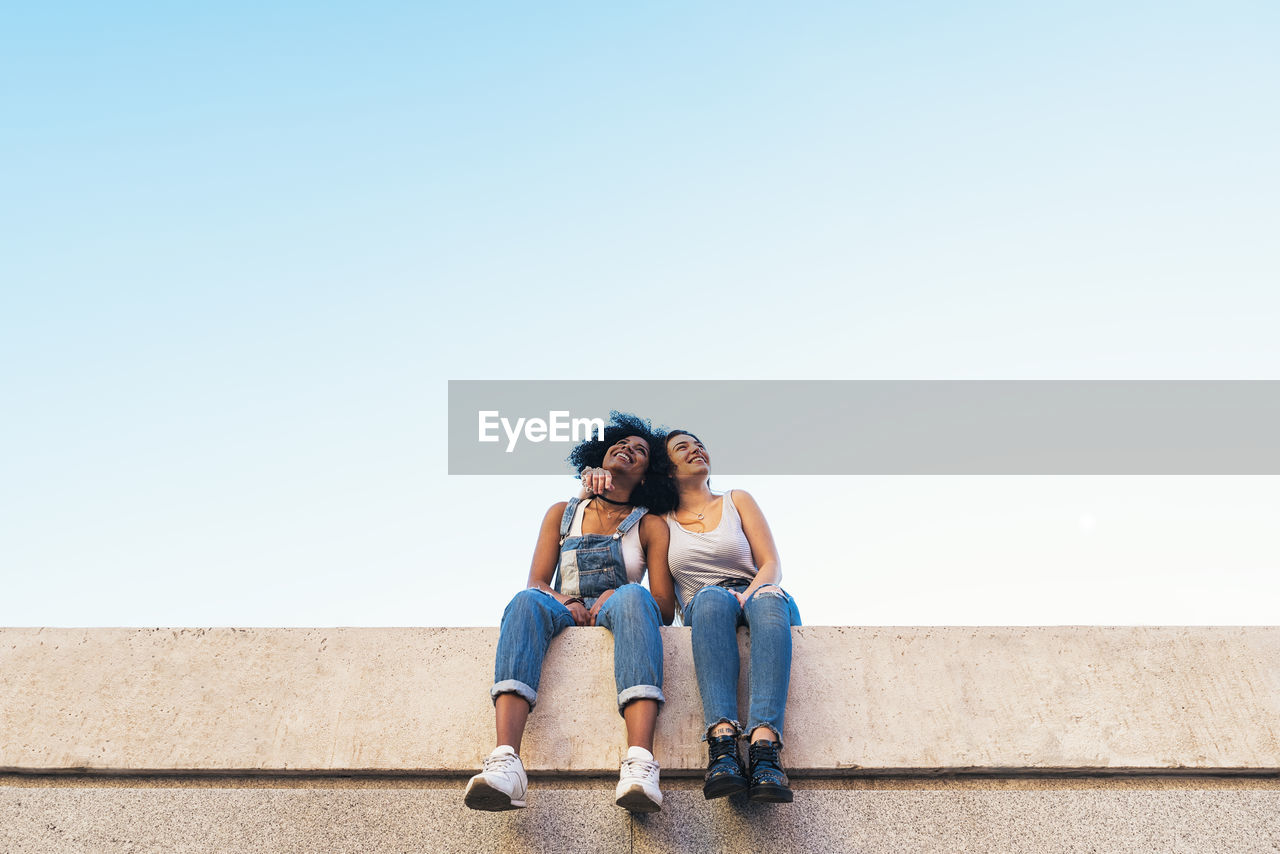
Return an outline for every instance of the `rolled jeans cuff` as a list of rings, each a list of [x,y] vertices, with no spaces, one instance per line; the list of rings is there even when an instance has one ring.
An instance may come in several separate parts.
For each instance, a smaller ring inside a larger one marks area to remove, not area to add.
[[[665,703],[665,697],[660,687],[649,685],[636,685],[628,688],[618,694],[618,708],[620,715],[627,704],[636,700],[645,699],[657,700],[660,712]]]
[[[537,692],[524,682],[513,679],[507,679],[494,684],[491,689],[491,698],[495,704],[498,696],[505,693],[514,693],[529,702],[531,712],[536,704]]]

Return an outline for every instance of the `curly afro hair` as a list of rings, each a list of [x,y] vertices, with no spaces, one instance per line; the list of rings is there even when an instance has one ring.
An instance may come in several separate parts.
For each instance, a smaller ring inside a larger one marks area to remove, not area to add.
[[[666,451],[664,434],[653,429],[649,421],[633,414],[615,411],[610,411],[610,419],[604,430],[603,439],[587,440],[574,447],[567,459],[579,475],[585,469],[601,466],[608,449],[617,442],[631,436],[643,438],[650,447],[649,464],[644,483],[633,489],[631,503],[647,507],[652,513],[663,514],[675,507],[676,496],[669,477],[670,464]]]

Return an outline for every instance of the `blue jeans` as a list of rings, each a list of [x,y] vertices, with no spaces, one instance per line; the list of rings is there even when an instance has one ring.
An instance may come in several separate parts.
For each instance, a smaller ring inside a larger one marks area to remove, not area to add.
[[[744,608],[726,587],[708,586],[698,591],[684,610],[684,620],[692,629],[692,648],[706,726],[704,736],[719,723],[730,723],[740,732],[751,733],[756,727],[765,726],[773,730],[781,741],[789,684],[792,649],[791,627],[801,625],[798,609],[793,599],[778,587],[768,585],[754,592]],[[737,697],[740,667],[737,628],[746,625],[750,634],[749,697],[748,724],[744,731],[737,717],[738,707]],[[747,584],[735,587],[741,593]]]
[[[597,614],[597,624],[609,630],[614,635],[614,669],[619,713],[629,703],[638,699],[656,699],[660,706],[666,701],[661,689],[663,674],[663,656],[660,629],[662,622],[660,610],[648,590],[638,584],[626,584],[616,589]],[[494,701],[501,693],[517,693],[534,708],[544,659],[553,637],[575,623],[570,611],[549,594],[529,587],[516,594],[504,611],[495,661],[495,683],[490,691]]]

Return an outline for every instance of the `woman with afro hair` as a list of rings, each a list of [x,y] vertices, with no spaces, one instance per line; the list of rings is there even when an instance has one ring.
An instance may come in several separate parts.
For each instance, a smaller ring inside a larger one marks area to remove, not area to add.
[[[526,587],[511,600],[502,617],[491,695],[494,701],[497,746],[484,761],[484,769],[466,785],[465,805],[477,810],[507,810],[526,806],[527,779],[519,754],[527,718],[535,706],[543,661],[552,639],[568,626],[603,626],[613,634],[617,704],[626,726],[628,746],[615,793],[616,804],[637,813],[660,810],[659,767],[652,754],[656,719],[662,702],[662,646],[659,626],[672,623],[676,604],[674,584],[667,567],[668,527],[660,515],[672,507],[665,469],[655,470],[654,460],[665,461],[659,439],[643,419],[614,411],[602,437],[576,446],[568,459],[579,473],[588,468],[609,472],[611,485],[592,498],[558,502],[548,509],[541,524]],[[648,570],[649,590],[639,584]]]

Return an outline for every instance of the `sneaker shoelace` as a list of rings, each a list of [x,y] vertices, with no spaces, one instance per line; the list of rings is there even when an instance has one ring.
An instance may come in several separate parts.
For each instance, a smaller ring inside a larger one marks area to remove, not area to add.
[[[651,781],[657,776],[659,766],[656,761],[650,761],[634,758],[625,758],[622,763],[622,778],[639,778]]]
[[[514,771],[514,766],[518,756],[511,754],[498,754],[488,756],[484,759],[483,766],[484,772],[493,771],[510,772]]]

